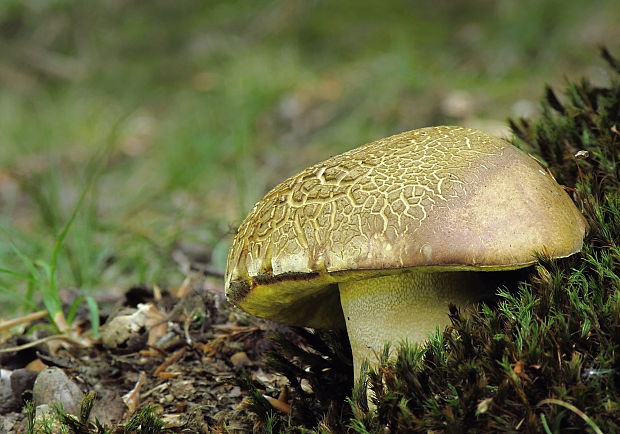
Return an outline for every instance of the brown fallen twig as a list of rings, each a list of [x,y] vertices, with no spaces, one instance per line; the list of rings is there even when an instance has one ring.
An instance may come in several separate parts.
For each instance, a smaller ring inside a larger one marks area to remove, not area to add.
[[[15,352],[19,351],[36,346],[43,343],[56,340],[64,341],[72,344],[78,346],[85,348],[89,346],[89,345],[75,338],[65,335],[60,334],[58,335],[54,335],[43,338],[18,346],[0,349],[0,353],[4,353]]]
[[[161,377],[161,376],[168,367],[177,361],[180,360],[187,350],[187,347],[183,347],[173,353],[161,364],[157,367],[153,373],[153,375],[157,377]]]
[[[9,329],[18,325],[32,322],[37,320],[43,318],[49,314],[46,310],[42,310],[17,318],[1,322],[0,323],[0,331]]]

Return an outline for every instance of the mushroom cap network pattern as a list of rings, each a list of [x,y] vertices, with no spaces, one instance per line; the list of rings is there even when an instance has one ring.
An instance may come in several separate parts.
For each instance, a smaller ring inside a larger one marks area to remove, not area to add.
[[[249,313],[287,324],[324,328],[344,327],[338,283],[412,271],[492,271],[522,268],[535,262],[535,253],[542,252],[554,258],[565,257],[580,251],[586,228],[585,220],[568,195],[535,159],[505,141],[478,130],[461,127],[442,126],[425,128],[402,133],[370,143],[319,163],[282,182],[258,202],[239,228],[229,254],[226,275],[226,288],[229,299]]]

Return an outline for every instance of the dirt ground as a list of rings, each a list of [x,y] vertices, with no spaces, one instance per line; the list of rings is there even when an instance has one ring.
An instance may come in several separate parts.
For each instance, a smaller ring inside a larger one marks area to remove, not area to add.
[[[265,372],[259,362],[270,345],[267,336],[279,326],[249,317],[229,305],[225,298],[221,276],[204,277],[204,273],[192,273],[179,287],[166,291],[155,288],[132,288],[118,295],[116,300],[103,308],[105,320],[100,340],[90,337],[90,327],[79,311],[70,334],[61,339],[47,331],[45,319],[41,319],[0,342],[0,367],[7,378],[12,376],[4,405],[0,407],[0,432],[26,432],[28,423],[23,403],[34,398],[35,404],[53,399],[55,391],[65,386],[52,383],[44,385],[43,397],[33,396],[33,384],[38,373],[49,367],[59,367],[83,393],[96,392],[96,397],[90,420],[96,418],[108,428],[127,421],[137,411],[147,405],[154,405],[155,411],[173,432],[251,432],[255,422],[243,405],[248,393],[234,383],[245,373],[269,386],[265,393],[275,397],[286,381],[283,377]]]

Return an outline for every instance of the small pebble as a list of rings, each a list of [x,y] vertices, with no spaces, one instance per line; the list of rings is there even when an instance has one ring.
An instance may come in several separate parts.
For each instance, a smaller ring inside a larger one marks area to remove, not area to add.
[[[24,394],[28,391],[26,399],[30,399],[29,395],[33,388],[36,379],[39,373],[28,369],[16,369],[12,374],[10,379],[11,383],[11,387],[13,391],[14,396],[20,404],[23,404],[24,398]]]
[[[9,413],[7,412],[15,411],[18,407],[18,403],[14,395],[13,391],[11,387],[11,378],[13,371],[4,369],[0,369],[0,414]]]
[[[101,339],[103,346],[109,349],[114,349],[120,346],[125,345],[132,335],[138,334],[140,330],[144,325],[143,318],[135,312],[129,315],[120,315],[113,318],[106,323],[102,329],[101,334]]]
[[[53,367],[41,371],[34,382],[33,391],[33,401],[36,406],[44,404],[50,405],[55,402],[61,404],[66,412],[72,414],[78,414],[83,396],[83,394],[75,383],[69,379],[63,370],[59,368]]]

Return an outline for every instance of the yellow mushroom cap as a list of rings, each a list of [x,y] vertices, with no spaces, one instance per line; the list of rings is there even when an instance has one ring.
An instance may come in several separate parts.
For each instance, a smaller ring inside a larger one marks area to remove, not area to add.
[[[481,131],[462,127],[441,126],[404,132],[360,147],[317,164],[282,182],[258,202],[239,228],[229,253],[226,275],[226,289],[229,299],[247,312],[287,324],[329,328],[343,325],[337,286],[338,282],[416,270],[503,270],[520,268],[535,262],[534,253],[543,252],[554,258],[565,257],[580,251],[586,228],[585,220],[568,195],[536,160],[505,141]]]

